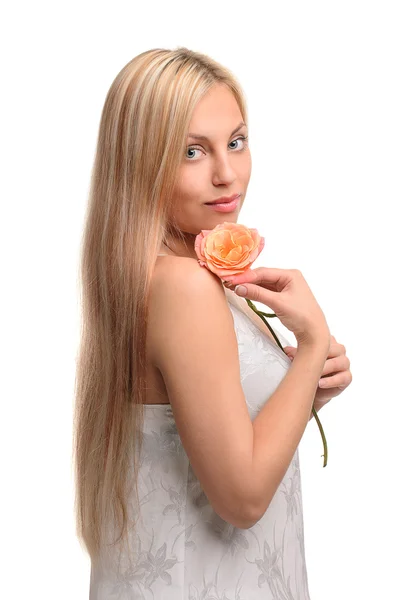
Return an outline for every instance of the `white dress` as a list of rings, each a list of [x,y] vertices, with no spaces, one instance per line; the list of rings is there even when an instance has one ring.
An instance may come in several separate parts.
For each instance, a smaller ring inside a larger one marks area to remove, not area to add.
[[[254,526],[248,529],[239,529],[225,521],[213,510],[192,468],[179,436],[170,404],[144,405],[145,417],[141,464],[138,478],[141,513],[136,532],[137,538],[133,557],[110,551],[91,567],[90,600],[139,600],[310,600],[306,570],[300,470],[298,448],[265,514]],[[251,420],[255,418],[267,400],[277,388],[289,369],[290,361],[274,341],[264,334],[230,297],[228,302],[233,318],[239,353],[241,382]],[[294,345],[271,325],[283,346]]]

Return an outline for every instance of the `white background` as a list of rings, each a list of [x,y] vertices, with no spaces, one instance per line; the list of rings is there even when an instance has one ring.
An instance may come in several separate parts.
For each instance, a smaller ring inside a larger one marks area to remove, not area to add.
[[[283,2],[80,2],[26,2],[10,3],[2,19],[2,67],[1,118],[2,214],[1,224],[2,266],[2,496],[1,525],[3,554],[0,593],[3,598],[87,599],[90,566],[74,534],[71,446],[73,395],[78,324],[77,275],[80,239],[100,114],[109,86],[122,67],[137,54],[152,48],[185,46],[210,55],[233,71],[244,88],[249,108],[249,133],[253,167],[249,190],[238,221],[259,230],[267,245],[254,265],[301,269],[325,314],[333,336],[346,346],[353,376],[353,384],[319,413],[328,442],[328,467],[322,468],[322,443],[315,419],[311,420],[300,443],[306,555],[311,600],[365,600],[396,597],[395,427],[396,295],[395,251],[397,183],[396,3],[383,1]]]

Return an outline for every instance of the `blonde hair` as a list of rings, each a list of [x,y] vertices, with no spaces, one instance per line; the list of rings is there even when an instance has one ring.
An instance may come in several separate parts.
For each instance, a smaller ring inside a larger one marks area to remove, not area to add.
[[[128,509],[132,487],[136,494],[135,510],[139,513],[137,478],[140,462],[146,386],[146,337],[149,289],[157,255],[168,231],[172,229],[183,239],[183,234],[170,216],[176,175],[184,158],[188,128],[195,106],[214,84],[224,83],[235,96],[245,122],[247,118],[246,104],[241,87],[231,72],[207,56],[179,46],[176,50],[154,49],[141,53],[124,66],[111,85],[105,100],[100,122],[80,252],[79,288],[81,306],[80,341],[76,362],[73,449],[76,530],[78,539],[93,560],[99,556],[113,527],[120,531],[119,538],[110,544],[127,541],[127,528],[136,524]]]

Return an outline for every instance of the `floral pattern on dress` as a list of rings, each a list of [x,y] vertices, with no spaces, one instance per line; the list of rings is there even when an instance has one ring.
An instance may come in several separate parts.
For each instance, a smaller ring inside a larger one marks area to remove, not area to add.
[[[115,548],[106,552],[97,563],[91,565],[90,600],[155,600],[310,600],[306,568],[300,468],[298,448],[264,515],[254,526],[248,529],[239,529],[221,518],[212,507],[194,471],[183,446],[176,426],[171,405],[145,405],[142,453],[138,481],[140,511],[135,538],[131,538],[132,555],[127,556]],[[230,300],[229,305],[233,317],[240,362],[240,378],[251,420],[256,417],[268,399],[274,392],[289,369],[290,361],[274,341],[261,331],[251,319]],[[283,346],[293,344],[272,326]]]

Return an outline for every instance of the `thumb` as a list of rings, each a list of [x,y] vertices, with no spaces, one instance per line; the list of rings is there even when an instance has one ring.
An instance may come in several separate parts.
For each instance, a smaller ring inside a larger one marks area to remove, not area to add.
[[[278,294],[267,289],[259,286],[255,284],[245,282],[242,284],[236,284],[233,291],[239,296],[248,298],[253,301],[261,302],[272,308],[274,310],[276,310],[278,303],[277,304]]]
[[[290,354],[293,354],[295,352],[296,348],[292,346],[284,346],[284,351]]]
[[[289,346],[284,346],[283,349],[284,351],[291,360],[294,358],[297,350],[295,347]]]

